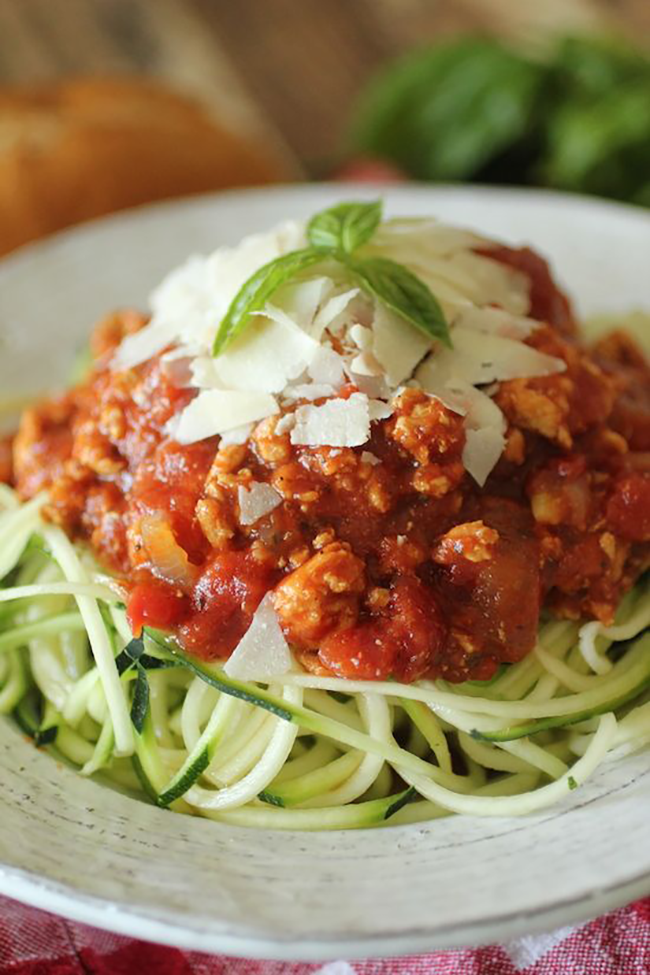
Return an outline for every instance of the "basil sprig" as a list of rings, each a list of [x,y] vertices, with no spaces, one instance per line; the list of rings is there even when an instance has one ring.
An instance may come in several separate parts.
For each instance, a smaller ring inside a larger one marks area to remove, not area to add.
[[[364,257],[357,251],[370,241],[381,221],[382,201],[368,203],[343,203],[316,214],[307,225],[308,247],[285,254],[263,266],[245,282],[233,300],[218,329],[213,348],[213,356],[219,355],[235,337],[242,333],[253,315],[260,312],[278,288],[306,269],[326,260],[334,260],[346,268],[350,276],[360,288],[380,301],[416,328],[431,338],[450,346],[448,326],[439,303],[426,284],[403,265],[384,257]]]
[[[315,215],[309,222],[307,228],[307,235],[310,245],[314,248],[338,254],[350,255],[361,246],[368,242],[381,222],[382,212],[382,202],[378,200],[370,203],[343,203]]]

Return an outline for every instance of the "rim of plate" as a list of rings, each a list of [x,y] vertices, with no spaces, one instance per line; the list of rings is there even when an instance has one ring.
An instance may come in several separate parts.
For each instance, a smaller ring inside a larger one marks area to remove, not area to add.
[[[585,893],[519,911],[509,911],[486,918],[441,926],[433,918],[430,926],[409,928],[402,923],[396,930],[352,935],[307,935],[289,940],[280,933],[272,937],[251,928],[240,933],[226,930],[229,924],[216,918],[183,916],[180,921],[152,904],[150,910],[90,894],[71,884],[64,884],[20,867],[0,863],[0,893],[32,906],[123,935],[190,949],[258,958],[316,961],[340,958],[414,954],[430,950],[501,941],[583,921],[650,893],[650,869]],[[476,197],[517,201],[525,206],[563,213],[579,211],[643,225],[650,237],[650,213],[639,208],[597,198],[576,196],[544,189],[418,184],[337,184],[290,184],[256,189],[234,190],[138,207],[83,224],[21,248],[0,260],[0,288],[5,276],[69,247],[87,246],[92,250],[95,235],[109,229],[119,232],[143,221],[173,219],[212,206],[231,215],[243,207],[250,212],[272,199],[301,204],[354,197],[363,199],[385,196],[398,204],[425,198],[432,210],[437,200],[458,200],[466,204]],[[608,797],[608,792],[573,803],[569,813]],[[242,837],[247,831],[219,825],[220,829]],[[644,768],[633,782],[650,774],[650,768]],[[612,795],[626,789],[626,783],[611,790]],[[306,843],[310,834],[301,834]],[[395,827],[401,831],[413,827]]]

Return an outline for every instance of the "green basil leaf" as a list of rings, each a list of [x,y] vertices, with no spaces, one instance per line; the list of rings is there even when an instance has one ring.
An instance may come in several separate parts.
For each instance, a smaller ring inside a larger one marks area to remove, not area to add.
[[[335,251],[350,254],[369,241],[381,221],[383,205],[381,199],[368,203],[343,203],[315,215],[310,221],[307,227],[307,238],[312,247],[322,250]]]
[[[252,315],[261,311],[267,302],[278,288],[301,271],[323,260],[323,253],[309,248],[291,252],[273,260],[262,267],[245,282],[233,300],[218,329],[213,348],[213,356],[219,355],[224,349],[246,326]]]
[[[386,258],[374,257],[362,259],[351,258],[345,262],[357,279],[361,287],[373,295],[419,330],[433,339],[437,339],[447,346],[451,346],[448,326],[439,303],[427,285],[404,266]]]
[[[557,187],[575,192],[592,193],[617,199],[633,201],[639,199],[647,182],[650,163],[650,84],[645,82],[617,86],[612,92],[591,102],[571,102],[557,112],[549,126],[546,156],[540,168],[548,182]]]
[[[529,145],[540,114],[540,105],[544,100],[547,69],[544,64],[526,60],[497,41],[487,38],[467,36],[413,52],[391,64],[370,83],[355,112],[349,142],[355,151],[390,159],[413,177],[434,180],[461,180],[477,178],[483,168],[495,162],[506,152],[526,157],[535,147]]]

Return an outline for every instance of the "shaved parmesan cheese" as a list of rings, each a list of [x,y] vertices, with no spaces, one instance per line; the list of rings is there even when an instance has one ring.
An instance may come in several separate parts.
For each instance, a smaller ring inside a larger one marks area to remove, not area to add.
[[[125,338],[117,350],[112,361],[112,368],[116,370],[125,370],[130,369],[146,361],[159,353],[179,336],[177,322],[173,320],[158,322],[153,320],[139,331]]]
[[[471,386],[460,388],[456,386],[456,394],[462,397],[466,406],[465,424],[466,440],[462,456],[464,466],[477,483],[482,487],[501,455],[505,446],[506,421],[502,412],[490,397]]]
[[[373,330],[356,322],[349,330],[350,337],[355,344],[361,351],[366,352],[371,351],[373,344]]]
[[[475,307],[469,307],[460,313],[454,324],[456,328],[473,329],[482,332],[486,332],[507,338],[523,340],[527,338],[539,327],[540,323],[530,318],[522,316],[517,316],[498,308],[488,307],[483,308]]]
[[[506,420],[502,412],[490,397],[473,386],[461,380],[451,380],[443,387],[429,386],[423,387],[447,406],[465,417],[465,426],[466,440],[462,457],[465,468],[481,487],[500,458],[505,445]]]
[[[457,327],[452,330],[453,348],[443,350],[429,357],[416,373],[416,377],[426,388],[443,386],[451,379],[459,379],[474,385],[483,385],[491,382],[550,375],[564,371],[567,367],[563,360],[541,353],[527,345],[512,339],[470,329]]]
[[[273,593],[266,593],[253,617],[250,627],[224,666],[224,673],[233,679],[265,681],[270,678],[282,676],[292,669],[293,661],[290,650],[273,607]]]
[[[352,359],[350,363],[350,373],[358,376],[379,377],[383,376],[384,372],[382,367],[371,353],[364,351]]]
[[[304,246],[304,227],[296,222],[285,222],[270,232],[247,237],[235,248],[221,248],[208,257],[193,257],[169,274],[151,296],[152,319],[147,327],[123,340],[114,357],[113,367],[119,369],[130,368],[147,360],[177,339],[187,344],[197,342],[207,350],[211,348],[217,328],[238,291],[248,278],[263,265],[287,252]]]
[[[462,250],[468,250],[486,246],[490,242],[473,232],[460,228],[448,226],[430,218],[395,218],[384,222],[378,229],[368,250],[384,254],[401,263],[410,264],[423,259],[443,258]]]
[[[291,433],[291,442],[296,445],[317,446],[348,447],[360,446],[370,438],[370,423],[376,420],[385,419],[394,413],[392,407],[378,400],[369,400],[365,394],[355,393],[347,399],[332,399],[320,406],[301,406],[295,412],[295,425]]]
[[[204,355],[198,356],[193,360],[191,368],[193,385],[198,389],[223,388],[215,368],[215,359]]]
[[[267,306],[266,312],[274,317],[257,316],[249,325],[246,330],[229,345],[226,352],[213,360],[212,372],[219,387],[227,389],[244,390],[253,392],[280,393],[289,381],[295,379],[306,369],[319,348],[318,343],[287,318],[280,310]]]
[[[348,372],[350,379],[359,390],[360,392],[365,393],[368,397],[373,398],[388,399],[391,394],[391,390],[388,385],[383,375],[375,376],[360,374],[349,368]]]
[[[327,384],[309,383],[289,387],[285,390],[284,397],[287,400],[292,401],[300,399],[315,400],[334,396],[336,391],[331,385]]]
[[[485,484],[487,478],[497,463],[503,451],[505,444],[505,436],[496,429],[489,427],[477,430],[470,429],[466,431],[466,441],[462,456],[463,463],[467,471],[481,487]]]
[[[238,486],[238,500],[240,512],[240,524],[245,525],[253,524],[276,508],[282,501],[281,495],[269,484],[261,482],[252,482],[249,488]]]
[[[317,384],[328,384],[338,389],[345,382],[344,359],[328,346],[319,346],[314,355],[307,369],[309,377]]]
[[[469,250],[464,250],[456,253],[447,261],[432,268],[433,275],[447,281],[455,287],[474,304],[479,306],[496,305],[515,315],[525,315],[530,309],[529,284],[529,277],[509,266]]]
[[[354,288],[334,296],[327,301],[319,311],[316,316],[315,323],[316,328],[320,330],[319,335],[326,328],[336,330],[336,321],[345,311],[350,303],[359,293],[359,288]]]
[[[273,306],[281,311],[286,318],[317,341],[321,338],[323,327],[321,323],[316,321],[319,310],[333,289],[332,280],[324,275],[303,280],[290,282],[282,286],[273,296]]]
[[[332,399],[320,406],[300,406],[295,413],[296,422],[291,434],[291,442],[296,445],[346,447],[360,446],[368,440],[370,435],[370,426],[369,403],[367,396],[360,393],[355,393],[347,399]]]
[[[374,399],[368,401],[368,408],[370,420],[372,422],[389,418],[393,414],[394,410],[392,406],[379,400]]]
[[[376,303],[373,325],[373,344],[372,349],[374,357],[382,367],[389,384],[394,387],[410,376],[417,365],[431,348],[433,341],[382,304]]]
[[[195,397],[180,414],[172,418],[168,427],[169,435],[181,444],[189,444],[251,423],[277,413],[279,409],[274,398],[264,393],[255,393],[227,390],[206,390]]]
[[[282,435],[292,430],[295,425],[296,420],[295,413],[287,413],[278,420],[275,427],[275,434]]]
[[[254,428],[254,423],[247,423],[229,430],[221,435],[220,443],[220,447],[244,444],[250,437]]]

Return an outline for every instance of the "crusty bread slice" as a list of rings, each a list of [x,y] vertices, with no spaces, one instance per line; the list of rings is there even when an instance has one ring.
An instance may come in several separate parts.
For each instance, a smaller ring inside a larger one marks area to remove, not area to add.
[[[275,151],[264,145],[254,146],[215,121],[204,108],[191,99],[152,82],[128,79],[82,79],[49,86],[0,89],[0,254],[26,242],[75,223],[146,202],[234,186],[262,184],[291,177]]]

